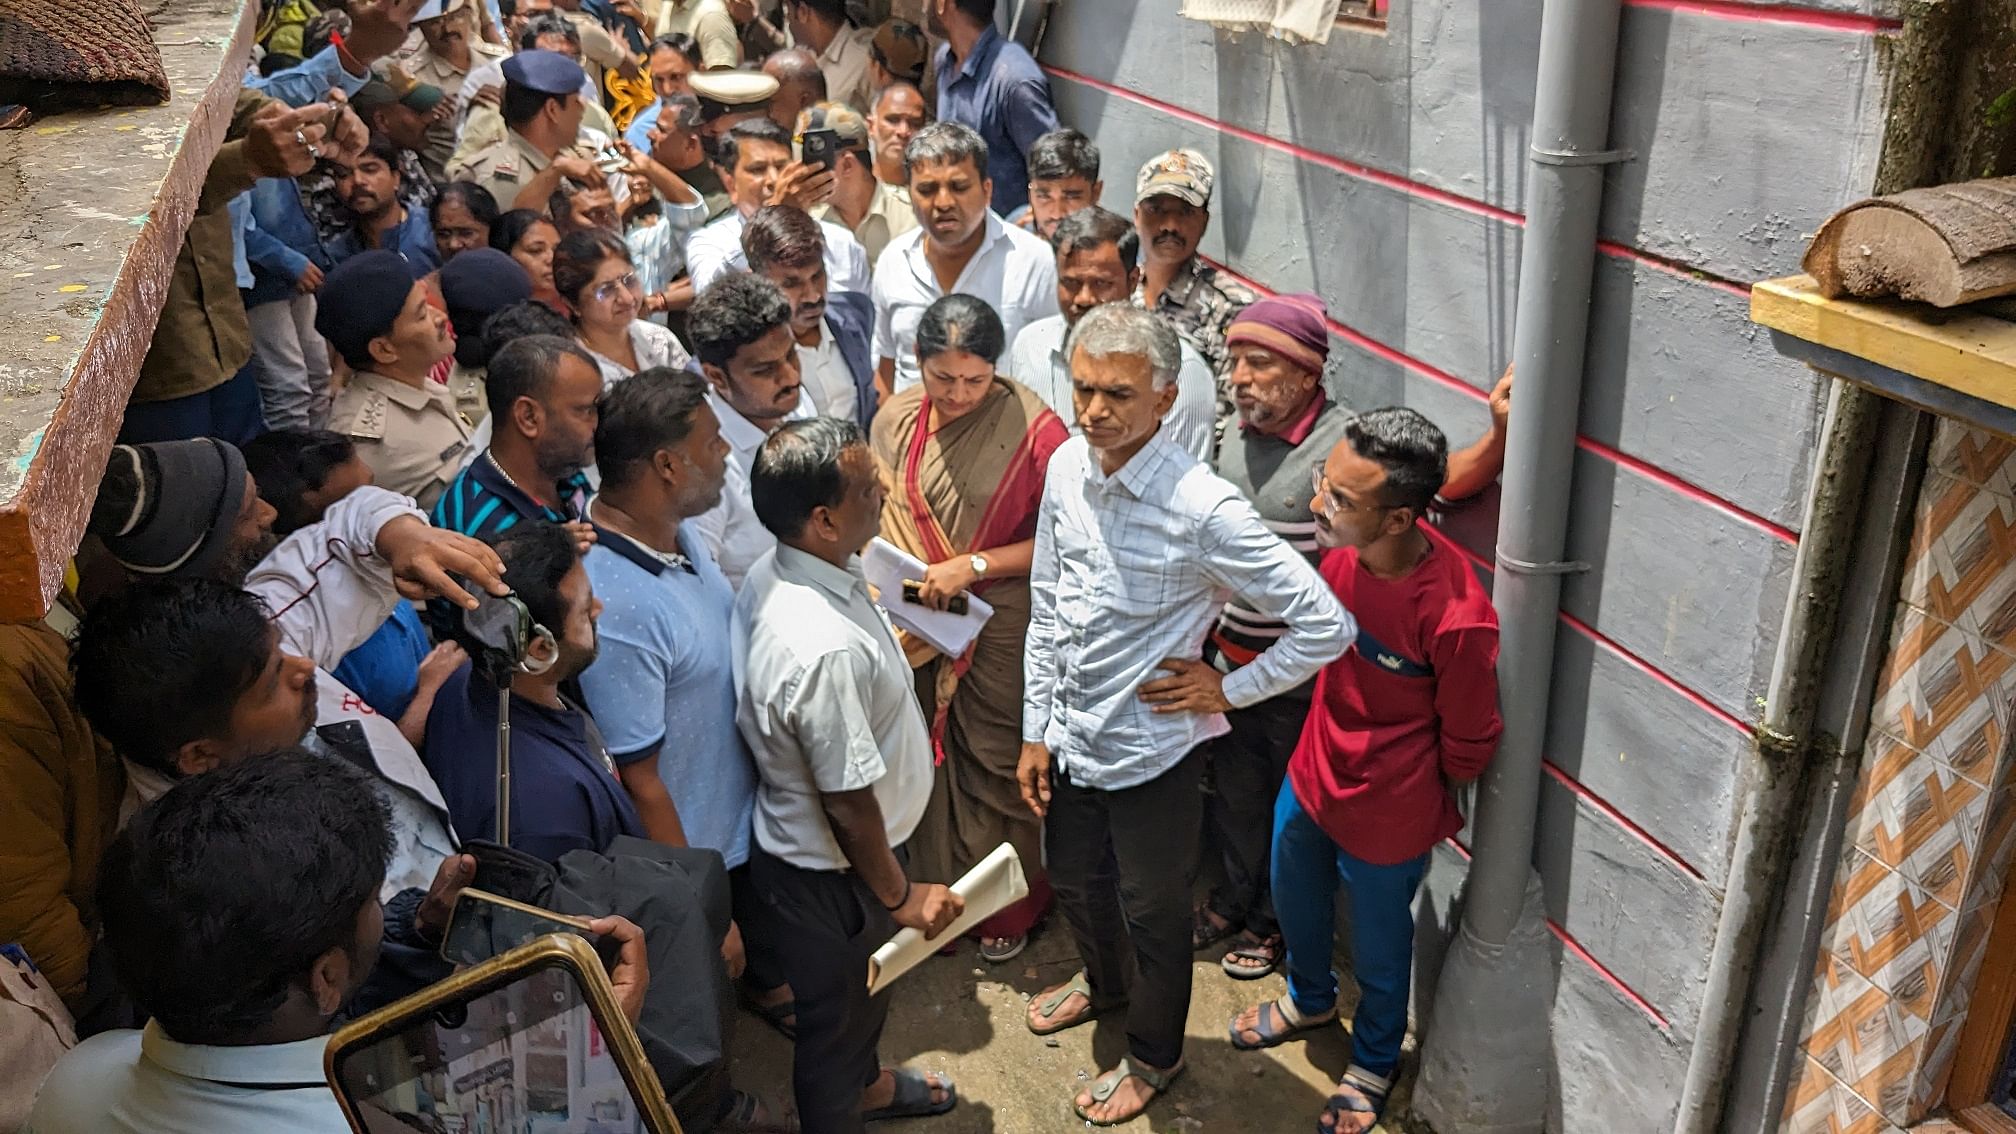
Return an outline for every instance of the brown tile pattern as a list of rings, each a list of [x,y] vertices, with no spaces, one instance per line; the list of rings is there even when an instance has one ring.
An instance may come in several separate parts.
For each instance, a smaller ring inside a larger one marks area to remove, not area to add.
[[[2008,744],[2016,693],[2016,442],[1944,421],[1936,430],[1893,623],[1890,653],[1881,674],[1822,941],[1822,952],[1805,1017],[1803,1074],[1790,1099],[1783,1128],[1789,1134],[1889,1134],[1927,1117],[1941,1101],[2016,841],[2016,786],[2012,786]]]

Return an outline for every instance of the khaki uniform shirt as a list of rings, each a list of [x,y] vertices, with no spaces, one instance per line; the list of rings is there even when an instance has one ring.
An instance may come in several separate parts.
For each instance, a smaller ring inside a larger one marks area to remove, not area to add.
[[[579,33],[583,58],[602,68],[617,68],[629,57],[629,53],[594,16],[583,10],[560,12]],[[597,88],[601,87],[600,74],[596,72]]]
[[[692,36],[700,45],[703,69],[734,68],[741,62],[742,54],[737,28],[723,0],[664,0],[654,29],[657,36],[678,32]]]
[[[876,191],[862,220],[852,231],[866,250],[871,268],[879,259],[883,250],[893,238],[920,227],[907,189],[878,181]],[[821,204],[811,211],[815,218],[844,226],[844,221],[830,204]]]
[[[847,27],[840,30],[826,49],[817,56],[818,65],[826,80],[829,98],[849,105],[865,115],[870,111],[873,91],[870,69],[873,29]]]
[[[473,106],[463,125],[460,141],[445,166],[451,180],[476,180],[493,193],[500,210],[509,210],[519,188],[550,162],[505,125],[500,112],[492,106]],[[602,107],[584,102],[583,131],[600,131],[601,139],[584,140],[574,151],[591,159],[602,140],[621,136]],[[498,194],[497,187],[487,179],[487,170],[508,168],[502,179],[513,185],[506,196]],[[529,168],[519,159],[521,155],[531,161]],[[617,194],[619,202],[627,195],[627,190]]]
[[[464,146],[448,164],[448,174],[452,180],[471,180],[481,185],[492,194],[501,210],[509,210],[522,188],[550,164],[551,160],[514,131],[506,130],[492,112],[500,134],[480,147],[471,149],[471,140],[479,124],[477,116],[472,113],[464,138]],[[573,152],[592,157],[594,147],[577,145]]]
[[[197,205],[171,269],[166,298],[130,399],[134,402],[156,402],[194,395],[218,387],[237,373],[252,356],[251,336],[234,264],[233,220],[228,207],[231,199],[252,188],[257,176],[243,154],[243,141],[227,141],[212,159]],[[241,90],[226,137],[241,139],[253,115],[271,100],[254,92]]]
[[[462,84],[478,67],[510,57],[508,50],[479,38],[470,39],[470,71],[456,71],[456,66],[421,45],[407,65],[407,71],[422,83],[432,83],[451,99],[462,98]],[[456,119],[451,114],[447,121],[438,121],[427,127],[427,151],[422,155],[430,166],[445,170],[456,151]]]
[[[456,408],[456,399],[447,386],[429,381],[419,387],[371,372],[353,374],[332,405],[330,429],[352,439],[360,456],[373,471],[377,486],[412,497],[422,510],[430,508],[459,471],[472,429]]]

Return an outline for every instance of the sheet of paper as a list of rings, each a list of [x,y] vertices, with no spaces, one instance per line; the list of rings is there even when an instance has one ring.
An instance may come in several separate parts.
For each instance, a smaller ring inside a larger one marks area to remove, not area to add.
[[[921,605],[902,601],[903,581],[922,579],[927,565],[878,536],[863,554],[863,568],[866,579],[877,592],[877,600],[896,625],[918,635],[943,654],[955,658],[963,654],[993,612],[993,608],[978,596],[968,594],[968,612],[963,615],[937,611]]]
[[[872,955],[869,970],[870,993],[875,994],[977,924],[1029,895],[1028,882],[1018,855],[1005,841],[950,888],[965,900],[964,912],[934,940],[927,940],[915,929],[903,928]]]

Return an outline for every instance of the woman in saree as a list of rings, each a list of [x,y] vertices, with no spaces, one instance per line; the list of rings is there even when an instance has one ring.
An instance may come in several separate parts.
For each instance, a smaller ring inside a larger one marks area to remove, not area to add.
[[[1028,582],[1039,503],[1050,455],[1068,438],[1067,428],[1036,393],[994,369],[1005,346],[1002,320],[984,300],[958,293],[934,302],[919,322],[916,348],[924,379],[882,404],[873,422],[871,442],[889,489],[882,516],[882,537],[927,564],[919,598],[941,610],[957,594],[968,591],[992,604],[995,612],[962,657],[946,657],[912,635],[900,635],[916,673],[918,694],[932,731],[937,760],[932,800],[909,844],[912,876],[951,884],[1004,841],[1014,846],[1032,883],[1029,897],[978,926],[982,957],[1000,964],[1021,953],[1029,931],[1047,909],[1051,897],[1041,858],[1041,823],[1023,803],[1016,779],[1023,699],[1022,653],[1030,606]]]

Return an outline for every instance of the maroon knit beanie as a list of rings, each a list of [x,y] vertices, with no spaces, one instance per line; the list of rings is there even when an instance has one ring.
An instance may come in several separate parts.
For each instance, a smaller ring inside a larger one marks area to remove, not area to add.
[[[1308,370],[1321,373],[1329,352],[1329,336],[1325,322],[1327,309],[1321,297],[1308,293],[1297,293],[1264,298],[1249,305],[1236,316],[1227,333],[1227,347],[1244,342],[1265,348]]]

